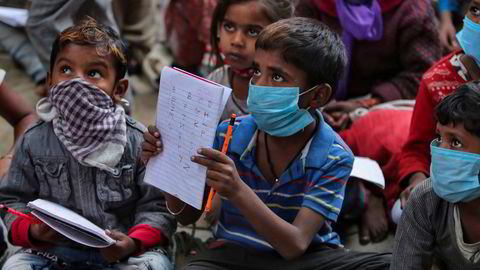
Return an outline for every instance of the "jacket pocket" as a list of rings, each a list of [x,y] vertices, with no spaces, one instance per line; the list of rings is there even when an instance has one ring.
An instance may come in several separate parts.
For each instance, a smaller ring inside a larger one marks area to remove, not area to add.
[[[97,196],[104,209],[121,207],[136,199],[136,194],[134,176],[134,169],[132,164],[120,164],[117,168],[115,173],[98,170],[96,176],[96,188]]]
[[[69,177],[68,164],[67,159],[59,157],[41,157],[37,158],[34,158],[34,162],[35,172],[37,177],[39,181],[39,193],[40,197],[50,197],[58,200],[61,202],[66,202],[69,198],[71,194],[71,187],[69,181]]]

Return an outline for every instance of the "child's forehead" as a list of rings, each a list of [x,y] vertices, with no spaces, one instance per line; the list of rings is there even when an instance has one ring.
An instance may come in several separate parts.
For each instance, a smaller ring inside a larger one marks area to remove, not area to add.
[[[86,65],[91,64],[102,64],[109,68],[114,68],[114,63],[115,59],[113,55],[100,46],[88,45],[81,45],[73,43],[69,43],[64,46],[60,51],[57,56],[56,63],[60,61],[65,61],[73,63]]]

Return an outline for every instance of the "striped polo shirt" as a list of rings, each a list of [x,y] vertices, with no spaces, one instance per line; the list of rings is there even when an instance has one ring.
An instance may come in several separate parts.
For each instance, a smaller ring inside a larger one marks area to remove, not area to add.
[[[342,206],[346,184],[352,169],[353,155],[348,147],[323,119],[321,114],[317,113],[320,120],[314,135],[274,185],[269,184],[263,177],[255,161],[256,157],[256,147],[257,127],[255,121],[250,115],[237,118],[227,155],[233,160],[241,178],[272,211],[289,223],[293,223],[298,212],[302,207],[306,207],[323,216],[326,221],[314,238],[311,245],[325,244],[341,246],[339,236],[332,230],[331,223],[336,221]],[[220,217],[215,232],[216,238],[230,241],[261,251],[272,251],[273,247],[261,236],[254,229],[236,207],[223,197]],[[214,143],[214,148],[219,149],[223,143],[229,122],[225,121],[219,125]]]

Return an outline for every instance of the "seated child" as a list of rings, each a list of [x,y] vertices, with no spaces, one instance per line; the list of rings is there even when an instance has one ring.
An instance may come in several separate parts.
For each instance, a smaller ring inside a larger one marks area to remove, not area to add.
[[[228,119],[234,113],[238,116],[248,114],[247,101],[248,91],[250,78],[252,77],[252,63],[255,51],[255,43],[259,34],[266,26],[279,20],[288,18],[293,15],[294,5],[291,0],[279,0],[275,1],[265,0],[219,0],[215,8],[211,25],[211,41],[213,52],[217,60],[218,66],[213,72],[208,75],[208,79],[231,88],[232,92],[228,100],[221,117],[221,121]]]
[[[432,258],[436,258],[444,267],[440,269],[479,269],[480,265],[480,154],[480,91],[480,81],[476,80],[463,85],[454,93],[446,97],[436,108],[436,116],[438,120],[436,128],[437,138],[431,144],[431,151],[432,157],[430,179],[425,180],[414,189],[402,216],[398,227],[394,247],[392,269],[431,269]]]
[[[117,242],[113,245],[102,249],[89,248],[65,238],[45,224],[35,224],[24,218],[8,214],[4,218],[12,244],[24,247],[6,261],[2,269],[57,269],[61,267],[80,269],[110,269],[118,267],[140,269],[172,269],[165,251],[170,236],[176,225],[173,218],[165,210],[164,198],[159,190],[143,182],[145,167],[140,159],[143,127],[125,114],[123,109],[118,103],[127,89],[128,82],[124,77],[126,69],[125,48],[118,35],[111,28],[98,24],[95,20],[88,18],[75,26],[68,28],[57,36],[53,46],[48,77],[49,95],[37,103],[37,113],[42,120],[26,131],[24,136],[18,143],[7,179],[0,185],[0,202],[19,211],[25,211],[27,202],[40,198],[58,203],[82,215],[100,227],[109,229],[105,232]]]
[[[217,239],[207,250],[192,257],[184,269],[317,269],[321,266],[325,269],[388,269],[390,264],[390,254],[379,254],[348,251],[342,248],[339,237],[332,229],[341,209],[346,184],[352,168],[353,157],[349,149],[325,121],[317,109],[329,101],[346,65],[346,53],[340,38],[322,23],[312,19],[302,18],[289,18],[269,25],[260,34],[256,42],[253,77],[250,84],[247,102],[251,115],[237,118],[227,156],[218,151],[223,143],[228,122],[219,125],[213,148],[198,148],[198,155],[192,157],[192,162],[208,167],[205,194],[209,193],[210,187],[215,189],[222,200],[219,219],[215,235]],[[203,213],[166,193],[167,207],[181,224],[194,223]],[[152,127],[145,134],[142,156],[147,159],[157,152],[157,146],[161,145],[159,131]]]

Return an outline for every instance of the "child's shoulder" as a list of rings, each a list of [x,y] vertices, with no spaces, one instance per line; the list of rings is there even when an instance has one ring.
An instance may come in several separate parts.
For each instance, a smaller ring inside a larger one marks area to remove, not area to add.
[[[436,211],[436,209],[440,209],[440,206],[450,204],[438,196],[433,189],[432,180],[429,178],[424,181],[416,186],[412,192],[409,198],[409,203],[413,204],[414,208],[418,208],[421,207],[430,212]]]
[[[231,87],[231,84],[229,78],[230,67],[228,65],[224,65],[222,66],[217,68],[210,73],[207,77],[207,79],[222,85],[229,87]]]
[[[141,123],[133,118],[129,116],[126,116],[126,119],[127,129],[129,129],[136,133],[141,134],[139,135],[143,136],[143,133],[147,130],[145,126]]]

